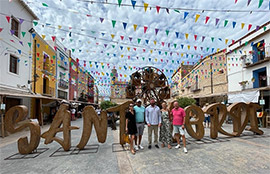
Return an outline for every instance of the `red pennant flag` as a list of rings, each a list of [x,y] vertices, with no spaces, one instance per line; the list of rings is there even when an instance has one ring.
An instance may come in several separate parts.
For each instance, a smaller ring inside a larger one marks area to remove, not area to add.
[[[210,17],[208,16],[206,16],[205,24],[207,24],[208,21]]]
[[[248,31],[251,29],[252,25],[253,24],[249,24],[248,27]]]
[[[4,28],[0,28],[0,33],[3,29]]]
[[[143,52],[145,52],[145,49],[143,49]]]
[[[197,50],[197,46],[194,46],[194,49]]]
[[[144,26],[144,33],[146,33],[148,27],[146,26]]]
[[[135,52],[136,50],[136,48],[132,48],[134,49]]]
[[[9,24],[10,20],[10,16],[6,16],[6,18]]]
[[[195,42],[197,39],[197,35],[194,35]]]
[[[57,36],[52,36],[52,40],[55,41],[56,37]]]
[[[57,50],[57,46],[54,46],[55,52]]]
[[[41,56],[40,55],[40,53],[37,53],[37,57]]]
[[[235,40],[232,40],[232,44],[236,43],[235,42]]]
[[[128,56],[128,59],[130,59],[130,56]]]
[[[120,36],[121,40],[125,39],[124,38],[124,36]]]
[[[162,46],[164,46],[164,44],[166,43],[162,42]]]
[[[236,4],[238,0],[235,0],[235,4]]]
[[[158,6],[156,6],[157,13],[159,13],[160,7]]]
[[[88,17],[91,17],[91,15],[89,14],[85,15]]]

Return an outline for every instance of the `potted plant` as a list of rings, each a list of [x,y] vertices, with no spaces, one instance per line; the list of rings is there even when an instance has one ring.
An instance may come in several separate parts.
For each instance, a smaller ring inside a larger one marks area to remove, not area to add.
[[[249,81],[242,81],[238,83],[242,86],[242,89],[245,89],[246,85],[248,82]]]

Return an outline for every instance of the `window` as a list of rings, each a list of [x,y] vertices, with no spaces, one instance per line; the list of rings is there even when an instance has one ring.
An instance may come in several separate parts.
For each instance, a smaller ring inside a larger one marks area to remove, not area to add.
[[[260,62],[258,61],[264,60],[265,56],[264,40],[260,41],[260,42],[253,44],[252,48],[253,46],[253,63]]]
[[[59,90],[58,91],[58,98],[67,99],[67,92],[66,92]]]
[[[18,38],[19,36],[19,21],[13,17],[12,16],[11,23],[11,30],[15,31],[14,32],[14,36],[15,34]]]
[[[195,80],[195,89],[196,89],[200,88],[198,86],[198,75],[196,75],[195,78],[196,82]]]
[[[267,86],[267,78],[266,71],[266,67],[262,68],[261,68],[253,71],[253,88],[263,87]]]
[[[18,74],[18,58],[12,55],[10,55],[10,61],[9,72],[11,72],[17,74]]]

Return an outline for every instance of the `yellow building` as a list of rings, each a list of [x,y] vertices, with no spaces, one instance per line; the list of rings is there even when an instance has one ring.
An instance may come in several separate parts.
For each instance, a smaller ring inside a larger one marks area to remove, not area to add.
[[[34,93],[53,98],[55,98],[56,72],[56,54],[54,48],[51,47],[39,34],[35,33],[36,34],[33,40],[32,63],[32,80],[31,82],[32,86],[32,90]],[[46,115],[50,115],[50,109],[49,107],[43,108],[43,110],[41,113],[40,109],[42,104],[46,104],[52,101],[49,99],[32,99],[32,112],[31,118],[35,118],[39,119],[40,122],[43,113],[44,114],[46,118]]]

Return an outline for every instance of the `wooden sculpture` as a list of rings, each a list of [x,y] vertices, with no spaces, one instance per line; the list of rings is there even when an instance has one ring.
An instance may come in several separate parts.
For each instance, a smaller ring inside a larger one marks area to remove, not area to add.
[[[204,128],[203,124],[204,118],[204,113],[201,109],[201,108],[195,105],[190,105],[192,106],[187,106],[185,109],[186,114],[185,119],[185,127],[189,135],[195,139],[199,140],[203,138],[204,136]],[[194,121],[189,120],[192,118],[196,118],[195,119]],[[195,125],[195,132],[192,126],[193,125]]]
[[[79,149],[84,149],[84,148],[88,141],[91,135],[92,130],[92,126],[94,123],[94,127],[97,135],[98,140],[100,143],[104,143],[106,141],[107,133],[107,113],[106,111],[102,111],[100,115],[101,116],[98,116],[93,106],[86,106],[83,111],[82,116],[83,114],[83,130],[80,142],[79,143],[77,146]]]
[[[148,66],[143,68],[142,68],[131,75],[131,79],[129,84],[126,89],[127,97],[128,99],[142,98],[144,102],[145,103],[151,99],[149,98],[155,98],[159,106],[163,100],[166,99],[170,98],[170,90],[166,76],[159,69],[152,67]]]
[[[71,136],[70,134],[72,129],[79,129],[79,128],[75,126],[71,126],[70,123],[71,119],[71,115],[69,111],[68,110],[68,105],[66,104],[62,104],[56,114],[50,127],[48,131],[44,132],[41,136],[45,139],[44,143],[47,144],[52,143],[50,142],[55,141],[57,142],[62,146],[65,151],[67,151],[70,149],[71,145]],[[63,132],[63,139],[55,136],[59,132]],[[62,124],[62,128],[61,126]]]
[[[38,147],[40,140],[40,128],[39,124],[35,122],[31,122],[23,123],[21,126],[15,127],[16,123],[18,123],[21,121],[25,120],[28,114],[28,109],[27,107],[22,105],[18,105],[11,108],[7,111],[5,118],[5,127],[8,132],[13,133],[18,132],[28,127],[30,130],[30,141],[28,144],[28,139],[27,137],[23,137],[19,138],[18,142],[18,150],[20,154],[27,154],[31,153]]]
[[[125,142],[123,137],[125,136],[123,136],[125,133],[125,125],[126,121],[125,119],[126,111],[131,103],[133,103],[132,101],[128,101],[120,105],[107,109],[107,112],[119,112],[120,114],[120,128],[119,135],[120,143],[122,146]]]

